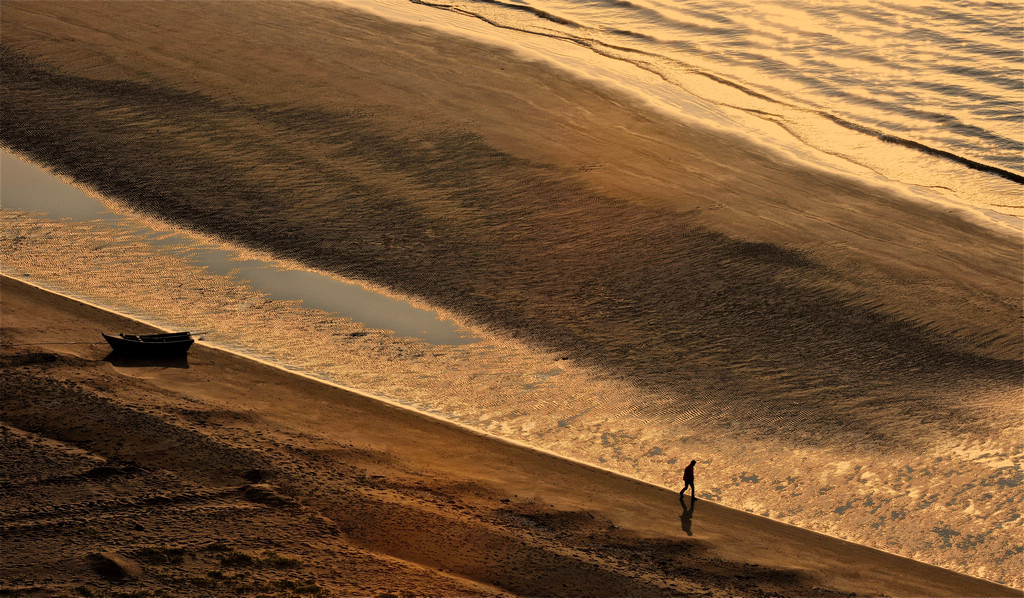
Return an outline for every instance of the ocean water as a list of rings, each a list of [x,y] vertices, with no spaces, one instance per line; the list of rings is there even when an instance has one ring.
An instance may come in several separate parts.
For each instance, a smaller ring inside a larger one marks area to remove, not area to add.
[[[521,229],[479,228],[497,238],[486,250],[527,237],[539,247],[559,246],[556,264],[578,276],[579,310],[562,314],[558,302],[518,308],[563,331],[570,341],[539,347],[517,330],[479,324],[465,314],[438,308],[460,342],[422,336],[317,302],[324,292],[312,284],[287,297],[275,292],[275,271],[312,270],[291,260],[258,276],[250,265],[279,259],[190,232],[187,222],[154,221],[110,198],[98,197],[118,218],[92,206],[70,211],[38,197],[15,202],[14,168],[3,168],[2,270],[171,328],[208,329],[207,341],[505,437],[671,488],[679,487],[684,464],[698,459],[698,494],[709,500],[1018,587],[1024,584],[1024,475],[1019,366],[999,359],[967,358],[936,345],[927,330],[832,296],[802,278],[800,259],[780,251],[767,269],[751,246],[696,232],[687,224],[597,205],[607,213],[559,212],[505,214],[500,201],[488,207]],[[761,145],[795,161],[879,183],[926,201],[951,203],[972,210],[995,227],[1019,231],[1022,214],[1021,9],[1012,3],[810,2],[516,1],[349,0],[341,4],[511,49],[630,94],[658,109]],[[261,185],[319,200],[316,176],[328,177],[282,162]],[[435,310],[429,301],[362,279],[319,273],[336,282],[376,290],[381,296]],[[353,210],[331,223],[353,237],[384,222]],[[578,248],[559,245],[566,222],[594,234],[576,237]],[[664,250],[663,272],[640,272],[634,265]],[[702,307],[695,312],[656,295],[661,289]],[[550,271],[530,271],[524,285],[548,285]],[[435,237],[397,229],[426,250]],[[395,253],[427,264],[447,256]],[[296,147],[320,133],[295,128]],[[497,289],[514,290],[511,269]],[[587,360],[589,354],[606,350],[610,361]],[[622,219],[626,233],[603,226]],[[817,321],[814,313],[834,313],[835,320]],[[164,125],[185,135],[180,119]],[[292,189],[279,182],[289,175],[299,181]],[[380,239],[367,234],[364,246],[381,245]],[[384,146],[403,158],[406,146]],[[416,267],[395,278],[421,276]],[[215,265],[203,256],[222,251]],[[246,152],[260,147],[243,138]],[[231,150],[227,134],[216,141]],[[516,256],[496,255],[495,265]]]
[[[682,117],[700,120],[789,151],[802,158],[987,212],[991,218],[1019,227],[1019,220],[1003,216],[1024,216],[1024,87],[1023,12],[1019,3],[951,0],[912,1],[846,0],[824,3],[811,0],[784,0],[752,2],[671,0],[382,0],[365,7],[391,16],[424,22],[516,47],[581,74],[609,80]],[[410,9],[409,4],[447,14],[431,15]]]

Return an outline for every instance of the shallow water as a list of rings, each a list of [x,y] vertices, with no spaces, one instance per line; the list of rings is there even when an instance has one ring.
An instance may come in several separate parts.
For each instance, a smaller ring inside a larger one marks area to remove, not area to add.
[[[479,294],[507,298],[512,282],[547,287],[549,304],[514,305],[513,318],[529,310],[556,319],[558,332],[573,333],[619,367],[599,367],[569,341],[542,350],[506,333],[471,328],[474,342],[459,345],[433,344],[394,325],[314,301],[324,292],[283,294],[258,277],[265,273],[291,291],[285,276],[317,276],[293,263],[281,263],[287,275],[258,265],[274,258],[233,249],[149,219],[117,226],[91,208],[62,222],[8,204],[4,186],[3,270],[169,327],[211,330],[208,341],[487,431],[669,487],[678,487],[683,465],[697,456],[699,495],[732,506],[966,572],[1020,585],[1024,556],[1020,549],[1024,504],[1018,384],[1008,384],[999,360],[961,359],[941,335],[854,301],[844,301],[805,272],[799,255],[713,236],[666,215],[597,203],[568,207],[528,204],[510,219],[499,188],[492,203],[444,203],[445,216],[461,217],[479,237],[495,233],[481,267],[507,273]],[[814,109],[782,70],[770,80],[782,87],[752,95],[732,82],[756,89],[740,62],[714,72],[715,51],[706,52],[707,63],[685,63],[687,35],[727,37],[726,26],[752,17],[757,25],[730,34],[740,46],[770,21],[781,31],[773,44],[817,38],[786,21],[752,12],[723,14],[704,4],[672,19],[702,18],[683,27],[660,17],[611,26],[625,10],[680,11],[664,3],[533,3],[530,11],[495,2],[465,2],[444,10],[400,0],[380,1],[373,9],[459,33],[508,44],[620,89],[631,89],[658,107],[858,176],[921,185],[954,201],[992,211],[1020,188],[1013,180],[842,126]],[[372,217],[379,206],[367,195],[364,213],[348,212],[333,223],[367,245],[384,246],[377,233],[406,233],[403,246],[390,247],[380,267],[400,269],[391,259],[440,260],[444,249],[476,246],[431,244],[419,230],[395,230]],[[314,228],[330,213],[288,213],[270,201],[278,191],[303,188],[309,206],[320,206],[336,180],[300,171],[274,153],[259,184],[268,189],[261,209]],[[529,237],[523,248],[559,248],[552,259],[567,280],[552,283],[549,270],[510,282],[511,275],[528,267],[513,244]],[[367,150],[404,157],[421,146],[418,139],[381,140],[370,118],[343,130],[384,144]],[[274,114],[261,115],[296,137],[332,132],[323,121],[274,121]],[[217,151],[249,151],[249,142],[218,139]],[[186,124],[170,116],[167,136],[186,135]],[[458,284],[468,277],[455,259],[447,274]],[[664,261],[650,272],[635,267],[654,254]],[[23,207],[42,206],[54,192],[45,191]],[[564,296],[575,310],[551,315]],[[490,229],[471,218],[478,214],[503,226]],[[563,244],[565,230],[580,231],[572,247]],[[881,165],[861,161],[853,150],[881,159]],[[637,48],[644,48],[654,60],[637,63]],[[408,280],[424,271],[411,267],[399,273]],[[998,155],[963,151],[980,162]],[[620,229],[603,228],[603,221],[628,223]],[[652,282],[668,296],[644,292]],[[645,27],[665,38],[635,35]],[[290,188],[286,176],[309,178]],[[189,115],[202,116],[191,97]],[[784,103],[770,94],[792,92]],[[837,145],[814,144],[815,135]],[[985,344],[973,336],[963,346]],[[482,8],[496,16],[485,22]]]
[[[1024,75],[1020,33],[1024,18],[1017,3],[936,0],[908,3],[862,0],[821,3],[810,0],[778,0],[754,3],[689,0],[452,0],[381,0],[369,8],[381,13],[508,45],[583,75],[628,89],[677,115],[727,129],[812,162],[829,165],[867,178],[896,182],[913,190],[998,215],[1024,216],[1024,113],[1021,109]]]
[[[232,260],[211,268],[208,246],[197,238],[126,213],[115,221],[92,206],[62,220],[14,209],[9,156],[4,162],[3,233],[0,238],[3,271],[172,329],[203,329],[208,342],[378,396],[447,419],[670,488],[678,487],[684,463],[698,459],[698,494],[707,499],[903,555],[1006,583],[1017,584],[1024,479],[1019,422],[1005,406],[1014,404],[1017,391],[1000,383],[975,385],[968,401],[960,384],[943,393],[932,389],[919,401],[896,401],[882,388],[873,396],[831,396],[814,387],[789,389],[787,403],[770,402],[729,380],[706,380],[682,392],[656,387],[638,387],[624,376],[481,329],[469,329],[477,343],[440,345],[370,329],[359,321],[296,300],[295,292],[275,299],[232,267]],[[62,205],[69,200],[62,190],[45,181],[39,205]],[[789,384],[786,371],[765,371],[763,380]],[[927,411],[937,399],[949,413]],[[703,359],[719,360],[714,350]],[[692,527],[700,535],[699,517]]]
[[[397,336],[419,339],[438,345],[460,345],[478,341],[470,333],[449,320],[442,320],[436,311],[421,309],[406,301],[379,293],[359,284],[321,273],[289,268],[283,263],[272,259],[247,259],[238,250],[201,241],[184,233],[150,229],[147,225],[155,223],[133,218],[130,214],[113,212],[109,206],[79,189],[58,179],[39,167],[20,160],[5,151],[0,151],[0,198],[5,209],[41,213],[52,219],[71,219],[82,222],[99,221],[112,228],[130,232],[135,241],[170,250],[187,253],[190,261],[212,273],[244,281],[265,298],[282,301],[301,301],[307,307],[357,321],[370,328],[388,330]]]

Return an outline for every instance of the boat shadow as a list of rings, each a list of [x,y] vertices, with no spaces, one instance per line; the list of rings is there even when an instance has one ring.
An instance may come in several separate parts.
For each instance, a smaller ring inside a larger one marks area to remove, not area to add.
[[[126,355],[116,352],[111,352],[102,360],[118,367],[158,367],[167,368],[186,369],[190,368],[187,355],[176,356],[172,357],[142,357]]]

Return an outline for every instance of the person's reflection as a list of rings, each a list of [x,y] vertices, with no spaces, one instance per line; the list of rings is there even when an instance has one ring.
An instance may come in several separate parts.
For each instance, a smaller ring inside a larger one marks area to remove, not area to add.
[[[695,508],[696,501],[695,497],[691,497],[689,509],[687,506],[687,500],[682,492],[679,497],[683,512],[680,516],[682,530],[691,536],[693,535],[692,528],[692,519]]]

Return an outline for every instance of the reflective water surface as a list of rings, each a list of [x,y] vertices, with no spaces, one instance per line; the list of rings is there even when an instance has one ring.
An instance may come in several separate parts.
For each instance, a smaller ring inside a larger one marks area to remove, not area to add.
[[[701,497],[935,564],[1020,586],[1024,569],[1024,458],[1019,385],[982,377],[977,383],[916,353],[911,361],[864,358],[858,371],[788,370],[760,354],[731,352],[716,329],[703,338],[690,328],[653,331],[675,337],[693,368],[686,389],[639,385],[619,371],[599,369],[490,330],[456,327],[414,298],[403,302],[392,291],[330,277],[132,215],[111,214],[97,204],[72,205],[49,179],[23,184],[16,175],[24,166],[3,157],[0,250],[3,270],[174,329],[209,330],[208,341],[486,431],[678,490],[684,464],[697,457]],[[893,183],[925,198],[963,204],[1019,229],[1021,212],[1020,6],[995,2],[778,1],[754,3],[651,0],[619,1],[519,0],[506,2],[378,0],[370,9],[514,48],[643,97],[659,108],[855,176]],[[743,310],[764,307],[752,301],[727,314],[732,281],[725,275],[709,283],[707,315],[742,321]],[[658,350],[624,326],[623,361]],[[852,350],[838,337],[803,354],[807,362]],[[583,308],[620,314],[614,292]],[[922,382],[916,387],[867,371],[876,365]],[[892,347],[868,338],[857,350],[885,352]],[[741,273],[742,255],[712,266]],[[741,341],[782,343],[756,331]],[[764,297],[784,312],[788,297]],[[651,316],[677,299],[674,295],[642,316]],[[679,524],[699,537],[699,527],[682,518]],[[770,283],[787,276],[783,262]]]
[[[317,309],[360,322],[368,327],[391,331],[397,336],[422,339],[434,344],[454,345],[476,342],[472,335],[449,320],[439,319],[437,312],[416,307],[408,302],[375,292],[358,284],[308,270],[290,269],[280,262],[262,259],[245,259],[237,250],[214,244],[200,242],[197,238],[170,231],[148,229],[148,224],[157,224],[113,212],[98,199],[3,150],[0,154],[0,198],[5,209],[46,214],[50,218],[101,222],[120,232],[131,231],[132,237],[139,242],[187,254],[191,262],[213,273],[244,281],[268,299],[301,301],[306,308]]]
[[[1019,404],[1019,389],[997,384],[976,386],[967,398],[955,387],[941,394],[960,425],[950,427],[948,413],[901,412],[882,390],[877,400],[835,398],[812,388],[792,393],[792,406],[769,404],[709,385],[704,396],[637,386],[613,372],[605,372],[486,330],[471,330],[477,343],[440,345],[369,328],[363,323],[285,296],[275,297],[231,267],[243,263],[228,259],[211,265],[208,248],[150,221],[115,223],[94,210],[82,217],[61,219],[13,208],[30,206],[11,198],[10,156],[5,161],[0,249],[2,271],[173,329],[205,330],[209,342],[494,434],[675,489],[681,485],[683,465],[697,458],[700,497],[928,562],[1007,583],[1019,584],[1023,466],[1019,418],[1006,406]],[[851,422],[870,423],[875,431],[866,435],[832,417],[846,412]],[[700,530],[684,517],[680,524],[699,536]],[[970,427],[982,414],[987,414],[989,425]],[[64,201],[50,196],[39,205],[59,205]],[[43,196],[64,192],[47,184]]]
[[[1024,76],[1020,33],[1024,20],[1018,3],[933,0],[913,3],[861,0],[822,3],[811,0],[775,0],[755,3],[690,0],[545,0],[485,1],[379,0],[370,9],[499,43],[512,38],[517,47],[582,75],[615,82],[684,118],[701,120],[787,150],[807,160],[840,168],[864,177],[898,182],[921,193],[987,211],[993,219],[1024,216],[1024,111],[1020,110]],[[613,63],[631,66],[633,71],[617,69]]]

